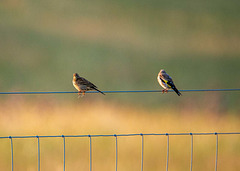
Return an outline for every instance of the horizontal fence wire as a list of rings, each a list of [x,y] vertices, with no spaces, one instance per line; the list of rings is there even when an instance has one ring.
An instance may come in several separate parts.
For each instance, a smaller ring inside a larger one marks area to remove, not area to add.
[[[82,135],[48,135],[26,136],[0,136],[0,139],[7,139],[7,138],[11,139],[15,139],[20,138],[20,139],[29,138],[62,138],[64,136],[66,138],[83,137],[113,137],[117,136],[118,137],[135,136],[144,136],[167,135],[201,135],[217,135],[215,134],[222,135],[226,135],[228,134],[233,135],[240,134],[240,132],[230,132],[220,133],[212,132],[209,132],[205,133],[145,133],[127,134],[100,134],[86,135],[88,134]]]
[[[68,94],[79,93],[76,91],[31,91],[27,92],[0,92],[0,95],[25,95],[44,94]],[[104,93],[138,93],[151,93],[162,92],[162,90],[115,90],[117,91],[113,90],[115,91],[101,91]],[[215,92],[234,91],[240,91],[240,87],[238,90],[238,88],[236,89],[197,89],[181,90],[178,91],[182,92]],[[88,91],[85,93],[100,93],[97,91]],[[172,90],[168,90],[168,92],[175,92]]]
[[[40,171],[40,139],[45,138],[62,138],[63,140],[63,171],[65,171],[66,167],[66,139],[69,138],[85,138],[85,137],[89,138],[89,170],[92,171],[92,167],[93,163],[92,156],[93,150],[92,148],[93,138],[108,137],[114,137],[115,139],[115,170],[117,171],[118,169],[118,137],[120,137],[141,136],[141,166],[141,171],[145,170],[144,169],[144,137],[147,136],[166,136],[167,138],[167,142],[166,167],[166,171],[168,171],[169,165],[169,161],[170,155],[169,157],[170,140],[169,136],[189,136],[191,137],[190,142],[190,149],[191,147],[190,154],[190,171],[192,171],[193,163],[193,136],[205,136],[212,135],[216,136],[216,143],[215,164],[215,171],[217,171],[218,161],[218,149],[219,143],[218,136],[221,135],[240,135],[240,132],[227,132],[223,133],[211,132],[206,132],[202,133],[152,133],[142,134],[144,133],[136,134],[108,134],[86,135],[54,135],[38,136],[40,135],[32,136],[4,136],[0,137],[0,141],[2,139],[10,139],[11,157],[11,170],[13,171],[14,169],[14,154],[13,139],[22,139],[35,138],[37,139],[38,171]]]

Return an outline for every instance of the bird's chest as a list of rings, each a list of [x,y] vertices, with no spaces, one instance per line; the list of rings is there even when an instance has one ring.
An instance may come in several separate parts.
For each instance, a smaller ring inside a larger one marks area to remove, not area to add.
[[[160,77],[158,77],[158,81],[162,87],[166,89],[170,88],[167,84],[160,79]]]

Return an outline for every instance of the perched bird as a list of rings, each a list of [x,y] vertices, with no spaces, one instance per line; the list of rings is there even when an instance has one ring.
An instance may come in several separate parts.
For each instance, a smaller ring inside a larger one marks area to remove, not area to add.
[[[104,95],[106,95],[103,92],[97,89],[97,86],[96,86],[92,83],[84,78],[79,76],[77,73],[75,73],[73,74],[73,78],[72,82],[74,87],[78,90],[78,94],[82,96],[82,95],[84,96],[86,91],[91,90],[96,90]]]
[[[159,84],[165,89],[161,91],[164,93],[165,92],[167,93],[169,88],[171,88],[176,92],[178,96],[182,95],[178,90],[174,84],[172,78],[165,72],[166,71],[162,69],[161,71],[160,69],[159,75],[158,73],[157,79],[159,83]]]

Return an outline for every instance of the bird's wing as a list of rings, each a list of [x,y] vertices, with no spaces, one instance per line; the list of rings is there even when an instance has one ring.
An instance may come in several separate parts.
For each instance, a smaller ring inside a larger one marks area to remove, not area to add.
[[[168,82],[173,82],[172,78],[166,73],[162,74],[161,73],[160,77],[163,81],[164,79],[165,84],[167,80],[167,82],[170,81]]]
[[[166,84],[170,86],[178,95],[178,96],[182,95],[178,90],[174,84],[173,81],[168,81]]]
[[[168,74],[165,74],[160,77],[161,81],[165,83],[170,87],[173,88],[171,87],[175,87],[175,86],[172,79]]]
[[[81,76],[78,80],[79,84],[89,86],[87,87],[96,88],[98,87],[96,86],[92,83],[86,79],[82,77]]]
[[[174,88],[175,88],[175,86],[173,82],[174,81],[165,81],[165,82],[169,87]]]

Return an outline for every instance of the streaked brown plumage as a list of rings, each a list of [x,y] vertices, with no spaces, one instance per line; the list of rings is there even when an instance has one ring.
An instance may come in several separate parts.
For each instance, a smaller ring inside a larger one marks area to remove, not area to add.
[[[77,89],[79,93],[77,94],[81,95],[81,93],[84,97],[86,91],[93,90],[95,90],[103,94],[104,96],[105,94],[103,92],[97,89],[97,86],[96,86],[92,83],[84,78],[79,76],[77,73],[74,73],[73,76],[73,81],[72,79],[73,86]]]

